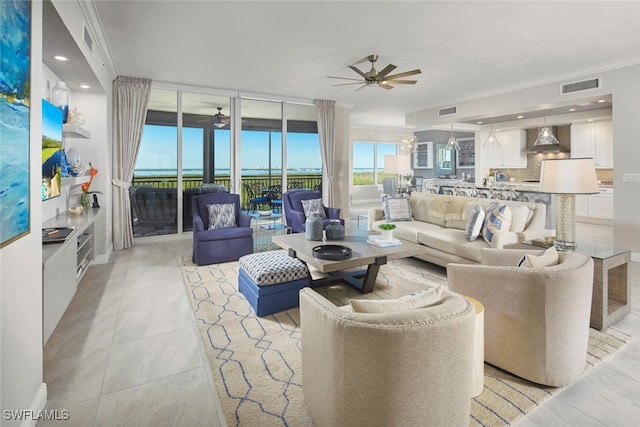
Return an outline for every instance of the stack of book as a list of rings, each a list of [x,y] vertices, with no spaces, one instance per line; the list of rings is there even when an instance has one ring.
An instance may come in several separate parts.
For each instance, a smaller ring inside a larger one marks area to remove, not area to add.
[[[396,239],[387,240],[383,240],[381,236],[375,235],[370,235],[367,240],[367,243],[369,243],[379,247],[390,247],[399,246],[403,244],[400,240]]]

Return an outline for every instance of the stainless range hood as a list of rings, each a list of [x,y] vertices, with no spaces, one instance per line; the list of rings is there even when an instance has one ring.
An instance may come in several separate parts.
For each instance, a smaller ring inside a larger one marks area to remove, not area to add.
[[[537,130],[537,137],[534,144],[529,147],[527,151],[529,153],[566,153],[570,151],[561,145],[555,135],[557,135],[557,129],[554,127],[545,126]]]

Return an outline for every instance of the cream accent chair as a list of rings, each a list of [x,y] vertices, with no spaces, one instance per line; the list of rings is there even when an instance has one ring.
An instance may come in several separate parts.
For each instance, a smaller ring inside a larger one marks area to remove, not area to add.
[[[475,309],[469,301],[459,295],[448,292],[439,304],[424,308],[377,314],[351,312],[350,307],[340,308],[308,287],[300,290],[300,310],[302,337],[302,358],[303,394],[310,414],[316,426],[465,426],[469,424]]]
[[[587,351],[593,280],[593,261],[589,256],[571,252],[560,252],[558,265],[535,268],[517,267],[518,262],[524,253],[540,253],[541,250],[483,249],[481,255],[481,265],[449,264],[447,268],[449,287],[452,291],[473,297],[484,305],[485,339],[485,361],[518,376],[536,383],[552,386],[566,386],[577,380],[584,373]]]

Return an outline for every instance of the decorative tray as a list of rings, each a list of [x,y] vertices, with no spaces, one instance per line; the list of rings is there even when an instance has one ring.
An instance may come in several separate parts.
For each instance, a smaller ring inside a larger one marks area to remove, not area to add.
[[[313,248],[312,251],[313,256],[320,259],[331,260],[337,261],[347,259],[351,257],[352,253],[351,248],[345,246],[339,245],[321,245]]]

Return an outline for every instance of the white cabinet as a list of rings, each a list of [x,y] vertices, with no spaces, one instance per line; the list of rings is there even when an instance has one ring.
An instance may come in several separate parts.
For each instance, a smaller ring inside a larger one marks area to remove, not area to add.
[[[613,168],[613,152],[612,121],[599,121],[601,122],[577,123],[571,125],[571,158],[578,158],[591,157],[595,159],[596,168]]]
[[[526,131],[523,129],[516,129],[514,130],[508,130],[495,133],[500,145],[492,144],[484,149],[487,160],[487,166],[491,168],[527,168],[526,139]]]
[[[413,155],[413,169],[433,169],[433,142],[429,141],[430,142],[418,142],[416,145],[416,149]]]
[[[589,196],[589,216],[593,218],[609,219],[613,219],[613,189],[600,189],[600,192]]]
[[[63,243],[43,244],[43,345],[46,343],[76,292],[78,283],[82,278],[94,256],[94,220],[101,211],[97,209],[92,209],[80,215],[62,214],[44,222],[43,228],[67,227],[73,227],[74,231],[70,234]]]
[[[475,168],[475,138],[461,138],[457,140],[460,147],[460,149],[457,154],[457,168]]]
[[[600,188],[598,194],[584,195],[576,195],[576,216],[585,218],[598,219],[613,219],[613,207],[614,203],[613,198],[614,192],[614,188]]]

